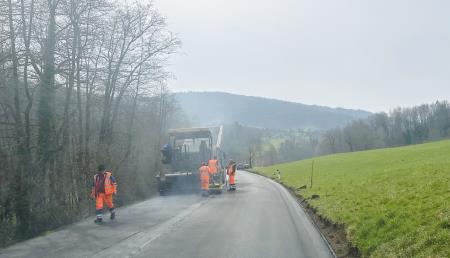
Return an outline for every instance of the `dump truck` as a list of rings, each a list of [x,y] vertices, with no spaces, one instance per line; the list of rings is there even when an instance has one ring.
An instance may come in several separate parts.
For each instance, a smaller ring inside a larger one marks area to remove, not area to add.
[[[211,178],[210,189],[211,193],[221,193],[224,187],[226,178],[223,166],[225,160],[225,154],[220,148],[223,127],[218,128],[218,134],[213,134],[212,130],[208,128],[192,128],[168,129],[168,143],[163,146],[161,150],[162,156],[162,170],[157,174],[158,186],[160,194],[164,195],[168,192],[190,192],[199,190],[199,174],[198,170],[202,162],[208,162],[212,157],[217,156],[220,166],[219,171],[215,176]]]

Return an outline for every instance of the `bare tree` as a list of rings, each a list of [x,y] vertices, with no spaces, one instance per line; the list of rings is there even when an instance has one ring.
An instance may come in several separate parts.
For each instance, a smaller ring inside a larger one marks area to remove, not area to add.
[[[169,75],[165,70],[167,60],[178,49],[180,42],[166,27],[164,19],[151,4],[147,5],[137,3],[123,4],[107,0],[1,0],[0,5],[0,160],[0,190],[0,245],[24,238],[83,217],[89,212],[89,202],[86,194],[92,171],[97,162],[107,162],[121,181],[121,189],[126,189],[126,193],[117,200],[122,203],[147,196],[152,193],[153,178],[148,173],[154,168],[162,128],[176,120],[178,110],[174,109],[171,101],[159,101],[171,98],[166,90],[163,95],[158,89],[166,86],[166,79]]]

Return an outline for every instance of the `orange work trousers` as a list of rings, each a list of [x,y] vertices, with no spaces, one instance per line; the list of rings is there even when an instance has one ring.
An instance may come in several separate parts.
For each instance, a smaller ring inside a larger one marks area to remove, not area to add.
[[[235,176],[236,175],[233,174],[229,175],[229,183],[230,185],[234,185],[235,183]]]
[[[113,194],[109,194],[107,195],[103,193],[99,193],[96,197],[96,210],[102,210],[104,206],[104,203],[110,209],[114,208],[113,199]]]
[[[204,190],[208,190],[209,188],[209,178],[207,179],[202,179],[201,182],[201,189]]]

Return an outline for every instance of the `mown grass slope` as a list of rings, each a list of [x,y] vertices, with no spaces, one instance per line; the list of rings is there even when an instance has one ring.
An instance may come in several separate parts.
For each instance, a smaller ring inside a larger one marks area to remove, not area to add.
[[[312,159],[256,169],[267,176],[276,177],[272,174],[278,168],[281,172],[281,181],[296,189],[306,184],[308,189],[296,190],[306,199],[317,193],[321,198],[308,200],[311,205],[316,208],[320,215],[334,222],[345,225],[348,237],[353,244],[358,247],[364,256],[379,257],[450,257],[450,141],[437,142],[405,147],[332,155],[315,158],[314,165],[313,187],[310,189],[310,180]]]

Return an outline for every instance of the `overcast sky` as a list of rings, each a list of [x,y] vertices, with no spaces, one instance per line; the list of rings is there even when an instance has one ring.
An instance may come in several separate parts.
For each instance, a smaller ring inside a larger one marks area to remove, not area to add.
[[[170,70],[177,77],[168,84],[173,91],[222,91],[248,95],[260,96],[311,104],[364,109],[372,111],[386,111],[398,106],[410,106],[442,99],[450,99],[450,1],[445,0],[245,0],[155,0],[156,6],[168,20],[169,27],[183,41],[182,54],[172,58]]]

